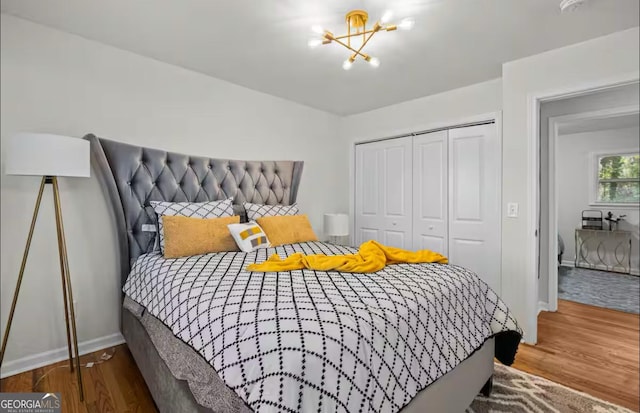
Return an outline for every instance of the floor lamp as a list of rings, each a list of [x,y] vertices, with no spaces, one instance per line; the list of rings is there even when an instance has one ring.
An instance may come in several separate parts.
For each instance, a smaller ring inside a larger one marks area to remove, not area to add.
[[[72,291],[62,217],[60,197],[57,177],[90,177],[89,141],[70,137],[46,134],[24,133],[10,138],[5,153],[5,175],[42,176],[40,186],[21,264],[18,278],[0,352],[0,368],[2,364],[24,273],[36,222],[44,190],[46,185],[52,185],[60,264],[70,371],[74,372],[74,358],[79,390],[80,400],[84,401],[84,396],[76,330],[76,324]]]

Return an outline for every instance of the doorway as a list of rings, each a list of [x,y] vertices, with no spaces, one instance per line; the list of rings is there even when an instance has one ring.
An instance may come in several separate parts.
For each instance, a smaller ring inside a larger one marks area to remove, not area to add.
[[[582,304],[577,296],[565,296],[566,291],[557,288],[567,281],[565,270],[578,271],[579,281],[585,281],[583,268],[575,269],[575,245],[569,242],[575,238],[576,228],[582,228],[582,209],[562,215],[558,206],[569,199],[578,198],[558,183],[558,175],[568,171],[577,173],[569,178],[569,185],[578,186],[579,177],[596,180],[600,177],[605,188],[609,183],[607,177],[596,174],[598,168],[572,166],[569,156],[577,156],[579,149],[568,137],[591,132],[622,129],[618,126],[628,121],[636,122],[639,108],[638,75],[618,80],[617,84],[599,84],[579,89],[530,96],[530,164],[536,180],[532,180],[529,187],[533,195],[529,206],[534,213],[531,222],[532,253],[537,259],[533,259],[533,276],[538,275],[538,312],[532,311],[527,320],[536,330],[529,334],[536,346],[523,345],[519,351],[521,364],[517,367],[632,408],[638,408],[637,392],[623,393],[628,389],[636,389],[638,381],[637,367],[639,314],[607,308],[601,302]],[[582,160],[588,165],[599,166],[603,157],[628,154],[627,148],[610,153],[608,146],[599,151],[595,148],[587,154],[583,151]],[[611,289],[611,276],[620,276],[619,272],[605,271],[602,275],[608,277],[603,285],[589,285],[588,289],[596,292],[597,299],[607,295]],[[603,212],[602,231],[609,229],[606,215],[610,210],[614,215],[612,219],[626,214],[618,207],[598,205]],[[563,226],[568,226],[568,235],[557,237]],[[618,224],[618,229],[623,229],[633,218],[627,214],[626,224]],[[626,275],[630,280],[640,283],[640,276]],[[602,126],[603,122],[615,123],[615,128]],[[596,209],[587,198],[586,209]],[[638,147],[638,133],[636,129],[634,148]],[[625,287],[631,297],[638,294]],[[630,265],[637,271],[639,266],[636,262]],[[636,224],[634,232],[637,242],[638,228]],[[636,242],[633,246],[637,252],[639,246]],[[595,267],[584,271],[601,270]],[[571,364],[571,370],[562,368]],[[607,137],[619,134],[611,132]],[[568,152],[560,150],[563,145]],[[626,94],[627,100],[621,99]]]
[[[541,103],[540,109],[539,229],[539,311],[557,311],[559,298],[638,314],[639,260],[638,256],[639,216],[637,165],[638,159],[638,82],[578,96]]]

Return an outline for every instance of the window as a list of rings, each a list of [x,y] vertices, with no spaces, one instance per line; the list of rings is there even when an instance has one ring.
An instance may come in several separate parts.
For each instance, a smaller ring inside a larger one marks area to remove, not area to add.
[[[595,200],[596,204],[631,204],[640,202],[640,153],[628,153],[599,154],[594,157],[596,165]]]

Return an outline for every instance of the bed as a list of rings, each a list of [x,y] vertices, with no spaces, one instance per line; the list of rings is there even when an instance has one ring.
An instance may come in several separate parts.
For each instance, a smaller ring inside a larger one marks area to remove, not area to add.
[[[285,257],[295,252],[337,254],[356,252],[353,248],[316,242],[287,245],[248,253],[221,253],[167,260],[156,251],[156,218],[149,201],[200,202],[234,198],[234,212],[243,215],[242,201],[274,205],[290,205],[295,203],[304,163],[291,161],[237,161],[185,155],[135,146],[87,135],[91,145],[92,162],[112,209],[120,250],[120,278],[123,289],[122,333],[160,412],[212,412],[291,411],[462,412],[481,391],[487,397],[491,391],[494,357],[509,365],[513,361],[522,333],[503,302],[472,273],[460,267],[437,264],[397,264],[375,274],[346,274],[305,270],[255,275],[244,270],[247,263],[264,261],[273,252]]]

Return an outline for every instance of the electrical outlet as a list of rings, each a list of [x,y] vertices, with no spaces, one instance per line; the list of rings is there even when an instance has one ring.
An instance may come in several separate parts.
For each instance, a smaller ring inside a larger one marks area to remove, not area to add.
[[[516,218],[518,217],[519,209],[519,204],[517,203],[508,203],[507,206],[507,217]]]

